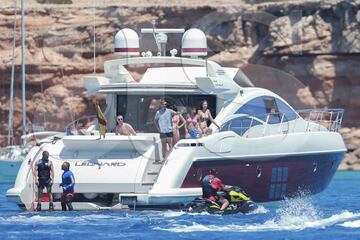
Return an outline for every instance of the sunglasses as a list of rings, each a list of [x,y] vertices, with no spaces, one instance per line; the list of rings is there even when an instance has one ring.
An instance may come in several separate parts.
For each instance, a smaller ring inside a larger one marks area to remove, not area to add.
[[[122,120],[120,121],[124,120],[122,118],[118,118],[117,120]]]

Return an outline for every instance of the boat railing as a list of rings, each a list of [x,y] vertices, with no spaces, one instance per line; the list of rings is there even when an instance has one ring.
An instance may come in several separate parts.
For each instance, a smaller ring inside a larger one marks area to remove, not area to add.
[[[325,127],[328,131],[337,132],[340,130],[344,114],[344,109],[304,109],[302,110],[298,110],[297,112],[301,117],[307,121],[307,124],[306,131],[310,131],[310,130],[309,126],[311,122],[313,122],[318,124],[318,130],[320,131],[322,130],[321,126]]]
[[[86,115],[74,120],[65,126],[65,131],[66,135],[86,135],[86,131],[89,127],[93,125],[97,125],[97,116],[95,115]]]
[[[317,109],[304,109],[289,113],[275,112],[264,114],[258,114],[254,115],[248,114],[241,114],[224,123],[220,128],[220,131],[234,131],[239,135],[245,137],[257,137],[298,132],[306,132],[325,131],[338,132],[341,126],[344,110],[342,109],[325,109],[321,110]]]

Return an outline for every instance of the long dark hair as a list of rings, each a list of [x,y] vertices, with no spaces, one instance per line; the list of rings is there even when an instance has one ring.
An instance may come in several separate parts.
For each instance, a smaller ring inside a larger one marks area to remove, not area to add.
[[[209,106],[207,99],[206,101],[205,99],[201,101],[200,104],[199,109],[197,110],[202,110],[203,108],[203,104],[206,102]]]

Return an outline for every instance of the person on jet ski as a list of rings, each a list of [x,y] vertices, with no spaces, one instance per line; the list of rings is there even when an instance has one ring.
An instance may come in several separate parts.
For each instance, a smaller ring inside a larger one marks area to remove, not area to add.
[[[217,177],[216,178],[217,173],[216,169],[212,168],[208,171],[208,175],[203,178],[202,183],[203,197],[211,201],[220,203],[221,205],[220,211],[224,211],[229,205],[229,201],[223,195],[219,194],[218,195],[218,191],[223,191],[224,189],[224,185],[223,185],[221,180]]]

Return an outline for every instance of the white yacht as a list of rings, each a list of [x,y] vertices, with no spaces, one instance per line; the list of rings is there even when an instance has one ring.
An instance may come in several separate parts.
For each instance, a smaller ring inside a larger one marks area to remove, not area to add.
[[[216,168],[224,184],[242,186],[255,202],[275,201],[295,195],[300,191],[315,194],[325,189],[331,180],[339,165],[346,150],[342,137],[338,132],[343,116],[343,110],[339,109],[296,111],[281,97],[268,90],[251,86],[251,82],[240,69],[225,67],[206,59],[207,45],[205,34],[198,29],[142,29],[143,34],[153,34],[159,49],[157,55],[145,50],[140,55],[138,34],[133,30],[127,28],[119,31],[115,38],[115,52],[120,58],[104,62],[104,76],[88,76],[83,79],[88,94],[106,94],[106,115],[108,132],[103,139],[93,125],[80,135],[68,135],[50,143],[45,142],[31,149],[20,169],[14,187],[7,191],[7,196],[17,202],[19,207],[31,210],[37,203],[33,171],[35,162],[41,157],[42,151],[48,150],[55,169],[55,177],[53,189],[56,209],[60,209],[60,198],[61,164],[65,161],[69,162],[76,179],[74,209],[118,209],[126,205],[132,207],[179,207],[187,204],[197,197],[202,195],[201,180],[207,173],[210,168]],[[159,98],[165,98],[170,105],[180,109],[197,106],[203,100],[207,100],[211,112],[220,128],[210,125],[213,131],[211,135],[196,139],[181,139],[164,160],[162,156],[162,146],[159,135],[154,126],[154,115],[158,108]],[[122,114],[137,132],[136,136],[120,136],[111,132],[116,126],[116,116]],[[166,55],[166,47],[167,37],[173,34],[182,34],[181,58],[175,49],[169,51],[171,56]],[[139,82],[135,81],[126,67],[139,66],[148,68]]]

